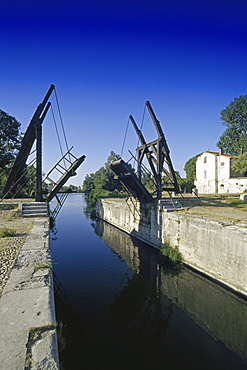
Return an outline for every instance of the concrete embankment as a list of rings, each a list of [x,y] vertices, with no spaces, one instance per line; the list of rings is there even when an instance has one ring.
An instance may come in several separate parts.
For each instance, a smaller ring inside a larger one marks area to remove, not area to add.
[[[122,232],[118,229],[108,223],[98,220],[96,224],[96,228],[97,234],[101,236],[111,248],[111,249],[125,260],[130,270],[142,275],[157,289],[157,295],[161,293],[166,296],[193,319],[196,323],[217,340],[223,342],[226,347],[236,353],[247,366],[247,304],[247,300],[235,294],[230,289],[225,289],[219,284],[215,284],[211,279],[207,279],[205,276],[183,266],[173,269],[161,263],[161,258],[154,248],[146,248],[138,239],[130,237],[126,232]]]
[[[133,236],[155,247],[159,248],[162,243],[169,243],[172,247],[177,247],[182,257],[184,263],[228,286],[234,290],[247,296],[247,229],[243,227],[233,225],[233,223],[228,221],[225,222],[212,219],[208,217],[187,215],[179,212],[166,212],[160,207],[145,204],[141,205],[137,202],[126,202],[115,200],[99,199],[97,205],[97,212],[99,217],[121,229]]]
[[[59,369],[55,313],[53,285],[53,280],[51,268],[51,260],[49,244],[49,222],[48,218],[33,218],[33,226],[27,237],[4,289],[0,301],[1,332],[0,335],[0,369]]]

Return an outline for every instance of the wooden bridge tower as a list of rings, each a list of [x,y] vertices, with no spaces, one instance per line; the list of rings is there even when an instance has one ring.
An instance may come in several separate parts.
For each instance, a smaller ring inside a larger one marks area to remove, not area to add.
[[[29,124],[22,140],[21,146],[3,190],[3,196],[5,196],[12,190],[16,190],[19,179],[20,180],[28,158],[35,140],[36,140],[36,182],[35,201],[40,202],[44,200],[42,194],[42,124],[51,105],[48,101],[55,87],[52,83],[42,102],[38,106]],[[53,181],[52,193],[48,195],[47,200],[50,201],[57,193],[69,178],[75,175],[75,171],[85,159],[84,155],[78,158],[75,157],[71,152],[72,147],[62,158],[64,162],[69,162],[69,168],[63,167],[60,164],[61,160],[52,169],[58,168],[61,176],[57,182]]]
[[[162,191],[178,193],[180,192],[170,155],[170,151],[167,144],[164,133],[161,126],[159,121],[156,116],[149,101],[147,101],[146,104],[151,117],[158,135],[157,139],[151,142],[147,143],[146,142],[143,135],[141,131],[138,127],[132,115],[129,116],[130,119],[139,139],[141,145],[136,149],[137,155],[138,171],[137,171],[139,179],[141,180],[141,170],[142,162],[145,155],[147,159],[150,167],[150,168],[155,180],[156,186],[157,198],[160,199],[162,198]],[[162,175],[166,175],[167,179],[165,183],[163,182]],[[167,168],[163,167],[166,163]]]

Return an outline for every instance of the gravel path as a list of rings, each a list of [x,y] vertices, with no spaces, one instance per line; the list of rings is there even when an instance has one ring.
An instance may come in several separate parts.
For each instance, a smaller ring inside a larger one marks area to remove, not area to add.
[[[26,237],[32,226],[32,219],[24,219],[21,217],[11,217],[11,214],[13,215],[13,209],[11,213],[10,210],[5,210],[0,212],[0,228],[6,228],[10,229],[15,230],[15,234],[13,236],[9,237],[0,238],[0,296],[10,275],[11,271],[20,252],[22,246],[25,242]]]

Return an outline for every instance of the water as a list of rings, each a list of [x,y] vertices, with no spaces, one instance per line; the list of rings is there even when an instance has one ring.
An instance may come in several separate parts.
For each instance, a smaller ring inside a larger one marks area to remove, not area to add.
[[[247,301],[200,275],[186,268],[177,269],[164,262],[155,250],[111,226],[101,221],[92,221],[85,210],[87,206],[82,194],[70,194],[55,221],[55,227],[51,236],[51,246],[57,290],[56,303],[61,369],[69,370],[78,369],[108,370],[113,369],[173,369],[247,369],[247,334]]]

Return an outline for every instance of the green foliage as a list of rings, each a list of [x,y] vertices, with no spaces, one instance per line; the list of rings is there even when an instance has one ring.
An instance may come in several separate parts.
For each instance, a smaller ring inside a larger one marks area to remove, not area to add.
[[[15,192],[11,192],[11,190],[8,194],[8,198],[11,197],[28,198],[32,198],[35,196],[36,184],[36,171],[35,167],[32,165],[30,166],[25,166],[23,173],[21,177],[18,182]]]
[[[241,154],[247,151],[247,95],[242,95],[232,101],[227,107],[221,111],[221,119],[223,123],[227,128],[226,129],[220,138],[217,144],[218,147],[222,147],[225,152],[230,154],[237,155]]]
[[[242,154],[237,158],[232,160],[232,169],[236,172],[241,174],[245,174],[243,173],[247,172],[247,152],[246,152]]]
[[[82,187],[82,191],[87,195],[91,193],[90,192],[94,189],[94,173],[91,173],[89,176],[88,173],[85,177]]]
[[[142,183],[150,193],[154,192],[156,190],[155,181],[155,180],[152,174],[148,173],[144,173],[142,176],[141,183],[142,181]]]
[[[15,153],[16,149],[19,149],[20,143],[20,136],[19,132],[20,124],[15,118],[9,115],[0,109],[0,172],[7,167],[7,169],[9,165],[15,157]]]
[[[20,124],[15,118],[9,115],[0,109],[0,189],[5,185],[9,171],[14,160],[16,155],[16,151],[19,149],[21,136],[19,132]]]
[[[191,187],[188,186],[186,179],[181,178],[180,173],[179,175],[179,171],[175,171],[175,173],[178,185],[180,189],[180,191],[182,194],[185,190],[185,192],[191,191]]]
[[[71,184],[67,186],[63,186],[61,190],[59,191],[62,193],[70,193],[81,192],[81,191],[80,187],[72,184]]]
[[[113,151],[111,151],[109,157],[108,155],[107,162],[104,164],[107,166],[111,163],[120,159],[121,159],[120,155],[117,154]]]
[[[124,188],[118,179],[114,179],[114,174],[108,166],[108,164],[121,158],[112,151],[108,157],[104,167],[102,167],[94,173],[89,174],[91,175],[86,175],[82,186],[82,190],[90,201],[96,201],[97,198],[101,197],[114,197],[119,196],[119,192]]]
[[[92,220],[96,220],[97,218],[96,206],[94,202],[90,202],[87,198],[86,208],[85,206],[84,211],[88,218],[90,218]]]
[[[186,180],[180,177],[179,171],[174,171],[176,177],[177,183],[179,187],[181,193],[186,189],[188,191],[190,191],[190,187],[187,184]],[[164,185],[165,185],[167,181],[168,185],[171,181],[168,176],[164,176],[162,180]]]
[[[23,190],[24,196],[33,197],[35,196],[36,184],[36,170],[34,166],[28,166],[25,170],[25,174],[22,180],[21,179],[21,183],[23,183]]]
[[[231,197],[228,201],[228,203],[232,206],[234,207],[232,208],[238,209],[242,211],[247,211],[247,203],[244,201],[238,198],[236,199],[231,199]]]
[[[154,176],[150,173],[144,173],[142,176],[142,183],[150,193],[152,193],[156,191],[156,186]],[[183,191],[186,186],[185,182],[180,176],[178,171],[175,171],[175,175],[177,180],[177,182],[181,192],[183,192]],[[162,183],[163,187],[164,187],[171,182],[171,181],[168,176],[164,175],[162,178]]]
[[[12,167],[21,144],[21,135],[19,131],[20,127],[20,123],[13,117],[1,110],[0,111],[0,194],[5,184],[9,174]],[[34,166],[26,166],[23,172],[22,176],[19,180],[16,188],[18,197],[33,197],[35,193],[36,179],[35,181],[36,173]],[[8,195],[8,197],[15,195],[10,192]]]
[[[0,231],[0,238],[9,237],[14,235],[15,234],[15,230],[7,228],[1,228]]]
[[[160,250],[162,255],[166,256],[167,257],[174,263],[180,263],[182,262],[182,258],[177,246],[173,247],[171,247],[169,243],[164,243],[163,245],[162,243]]]
[[[36,272],[39,270],[45,269],[47,268],[51,270],[52,270],[52,263],[50,262],[42,262],[38,264],[37,264],[34,269],[35,273]]]
[[[191,158],[185,163],[184,170],[186,173],[186,177],[185,181],[189,188],[189,192],[191,192],[194,187],[194,181],[196,178],[196,164],[197,158],[201,155],[199,154]]]

